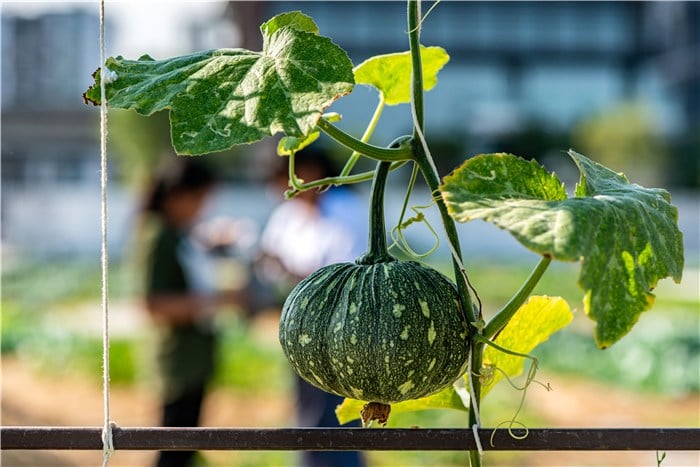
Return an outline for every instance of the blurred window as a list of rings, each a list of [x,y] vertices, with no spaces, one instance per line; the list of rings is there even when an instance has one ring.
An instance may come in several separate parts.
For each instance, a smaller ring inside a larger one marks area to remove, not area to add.
[[[27,166],[25,158],[19,153],[14,152],[11,154],[3,153],[0,165],[0,169],[2,176],[2,184],[10,184],[16,186],[23,186],[27,180]]]
[[[79,182],[83,180],[84,170],[83,172],[84,162],[80,156],[74,154],[62,155],[56,161],[55,174],[56,182],[63,184],[64,183],[69,184]]]

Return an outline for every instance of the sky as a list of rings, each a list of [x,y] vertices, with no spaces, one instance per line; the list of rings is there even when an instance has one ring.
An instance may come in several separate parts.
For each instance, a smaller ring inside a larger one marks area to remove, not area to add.
[[[156,58],[163,58],[170,55],[187,52],[180,38],[185,25],[193,19],[203,22],[209,19],[218,17],[225,6],[225,2],[217,1],[168,1],[140,0],[136,1],[117,0],[105,2],[105,15],[112,30],[107,32],[108,41],[106,45],[108,55],[122,55],[128,58],[136,58],[146,52]],[[1,1],[3,14],[10,13],[30,17],[53,11],[68,11],[78,8],[99,13],[99,1],[28,1]]]

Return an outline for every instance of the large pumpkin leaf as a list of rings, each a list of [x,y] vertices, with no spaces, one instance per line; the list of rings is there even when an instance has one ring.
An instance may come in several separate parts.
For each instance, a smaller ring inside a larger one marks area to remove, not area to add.
[[[522,354],[528,354],[540,344],[546,341],[550,336],[570,323],[573,317],[570,309],[566,301],[560,297],[532,296],[525,304],[521,306],[493,342],[505,349]],[[482,383],[481,396],[485,396],[496,384],[504,378],[504,374],[510,377],[518,376],[522,371],[525,361],[523,357],[502,352],[488,345],[484,352],[483,363],[499,369],[493,372],[493,377]]]
[[[497,154],[478,156],[467,161],[444,180],[440,190],[452,217],[461,222],[483,219],[507,230],[526,247],[540,254],[567,261],[582,261],[579,285],[584,289],[584,311],[597,323],[595,337],[599,348],[608,347],[626,334],[636,322],[640,314],[651,307],[655,296],[651,292],[659,279],[671,276],[677,283],[681,280],[683,265],[682,235],[677,226],[678,211],[670,202],[670,194],[662,189],[648,189],[628,182],[627,178],[573,151],[568,152],[582,173],[574,197],[568,199],[559,180],[540,166],[508,154]]]
[[[439,392],[429,396],[417,399],[391,404],[391,414],[393,415],[402,413],[433,409],[452,409],[466,411],[466,408],[460,397],[454,388],[451,386]],[[336,415],[340,424],[344,424],[360,418],[360,413],[366,402],[354,399],[346,398],[336,409]]]
[[[379,90],[384,96],[386,105],[396,105],[410,102],[410,87],[412,66],[410,52],[405,52],[380,55],[369,58],[354,69],[355,80],[357,84],[371,85]],[[429,47],[421,46],[421,59],[423,71],[423,88],[427,91],[431,90],[437,83],[437,74],[449,60],[449,56],[445,50],[440,47],[433,46]]]
[[[350,92],[354,83],[351,62],[346,53],[328,38],[317,35],[317,27],[310,18],[298,12],[281,14],[261,26],[264,42],[262,53],[240,49],[222,49],[205,51],[164,60],[154,60],[146,55],[135,61],[119,57],[106,59],[106,68],[110,78],[106,85],[107,99],[110,107],[133,109],[146,116],[163,109],[170,109],[173,145],[179,154],[199,154],[224,150],[238,144],[251,143],[279,132],[302,138],[313,130],[324,109],[339,97]],[[98,104],[100,100],[100,73],[95,73],[95,83],[84,95],[85,100]]]

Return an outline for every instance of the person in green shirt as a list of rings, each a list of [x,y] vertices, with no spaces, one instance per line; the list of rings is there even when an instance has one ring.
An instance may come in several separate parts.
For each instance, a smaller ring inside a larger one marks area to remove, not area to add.
[[[143,210],[157,223],[157,231],[150,247],[146,276],[145,308],[159,329],[158,365],[163,385],[162,426],[193,427],[199,424],[201,409],[207,386],[214,373],[217,344],[217,335],[213,320],[215,314],[223,305],[244,304],[244,294],[240,291],[220,291],[216,289],[206,250],[192,235],[192,230],[217,181],[212,171],[193,158],[178,157],[171,160],[166,168],[158,173]],[[161,451],[157,463],[158,467],[189,466],[193,461],[194,451]]]

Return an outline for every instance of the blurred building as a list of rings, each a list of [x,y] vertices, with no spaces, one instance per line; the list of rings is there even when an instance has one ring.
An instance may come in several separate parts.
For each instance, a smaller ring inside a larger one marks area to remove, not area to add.
[[[470,2],[442,1],[426,18],[422,34],[422,44],[443,46],[451,56],[451,61],[440,74],[440,84],[429,96],[428,120],[433,128],[467,133],[486,134],[508,132],[532,119],[556,129],[565,129],[581,117],[622,100],[638,99],[646,101],[659,116],[666,132],[675,133],[700,126],[700,2]],[[283,1],[266,3],[266,18],[283,11],[300,10],[314,18],[323,34],[329,36],[347,51],[356,65],[372,55],[407,50],[405,2],[316,2]],[[393,119],[395,125],[409,127],[406,116]]]
[[[99,132],[96,111],[84,105],[81,96],[91,81],[91,75],[99,64],[98,23],[96,15],[81,9],[64,12],[54,12],[34,17],[11,16],[2,13],[2,159],[2,243],[18,244],[31,251],[54,250],[79,251],[86,248],[91,249],[100,243],[98,238],[86,235],[91,219],[99,219]],[[99,227],[94,227],[94,232],[99,236]]]
[[[53,183],[74,183],[84,181],[99,165],[99,161],[94,161],[96,143],[95,115],[84,106],[80,97],[89,84],[91,74],[99,63],[98,32],[98,23],[93,15],[80,10],[68,13],[55,13],[33,18],[2,16],[2,182],[15,185]]]
[[[499,149],[488,145],[496,138],[532,122],[563,133],[581,117],[626,100],[642,100],[652,108],[666,135],[691,134],[700,127],[700,2],[471,2],[445,1],[426,17],[421,42],[444,47],[452,59],[441,73],[438,86],[426,97],[429,136],[468,135],[472,144],[467,152]],[[100,243],[95,219],[99,219],[99,153],[97,111],[84,105],[80,97],[91,81],[90,76],[99,61],[97,16],[81,9],[29,18],[2,14],[2,242],[47,249],[94,250]],[[193,48],[242,46],[257,50],[261,45],[258,24],[281,11],[301,10],[314,18],[323,33],[347,50],[355,65],[372,55],[407,50],[405,2],[278,1],[274,2],[229,2],[223,18],[236,28],[237,44],[214,44],[207,40],[207,24],[195,24],[181,31]],[[376,92],[360,87],[332,108],[345,116],[342,125],[355,121],[361,130],[376,102]],[[386,109],[377,138],[388,140],[410,129],[409,114],[404,107]],[[126,215],[117,193],[112,198],[115,223]],[[107,33],[119,33],[108,25]]]

